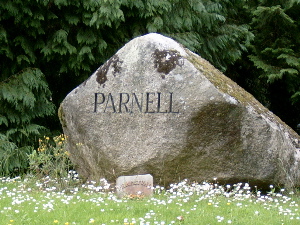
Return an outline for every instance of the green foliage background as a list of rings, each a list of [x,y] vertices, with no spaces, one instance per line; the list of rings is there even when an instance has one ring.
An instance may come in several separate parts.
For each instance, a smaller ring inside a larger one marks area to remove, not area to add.
[[[157,32],[175,39],[210,62],[242,86],[294,128],[300,121],[300,90],[299,86],[300,48],[299,32],[300,20],[299,14],[300,0],[155,0],[1,0],[0,5],[0,158],[2,162],[0,172],[9,173],[15,171],[26,170],[27,166],[24,152],[30,152],[32,147],[36,144],[39,137],[61,129],[56,114],[56,108],[68,93],[86,79],[121,47],[133,38],[151,32]]]

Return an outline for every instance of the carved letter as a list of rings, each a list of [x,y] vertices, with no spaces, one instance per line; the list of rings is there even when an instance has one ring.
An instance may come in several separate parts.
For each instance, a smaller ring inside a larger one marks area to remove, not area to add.
[[[122,104],[125,108],[126,112],[128,112],[128,108],[126,104],[128,103],[130,98],[128,93],[120,93],[120,97],[119,108],[119,113],[122,113]],[[123,103],[123,95],[126,95],[127,96],[125,101]]]
[[[158,96],[157,109],[157,113],[167,113],[167,110],[166,110],[162,112],[160,111],[161,105],[161,93],[159,92],[157,92]]]
[[[99,103],[99,105],[104,103],[105,99],[105,97],[103,93],[99,93],[95,93],[95,97],[94,110],[95,114],[97,111],[97,106]],[[98,95],[100,94],[102,97],[102,101],[98,103]]]
[[[132,93],[132,98],[131,109],[131,113],[133,113],[133,111],[134,101],[135,101],[138,107],[140,112],[142,112],[143,97],[143,93],[141,93],[141,101],[139,102],[137,97],[135,93]]]
[[[110,92],[107,97],[108,97],[107,100],[106,105],[104,111],[105,114],[106,110],[106,109],[111,108],[113,109],[113,113],[116,113],[116,111],[113,98]],[[111,106],[108,107],[108,104],[110,100],[111,102]]]
[[[153,99],[151,102],[150,98],[150,94],[155,95],[155,93],[151,92],[146,92],[146,108],[145,113],[155,113],[155,111],[149,111],[149,103],[152,104],[153,103]]]
[[[173,109],[172,110],[173,104],[173,94],[174,93],[170,92],[170,100],[169,113],[179,113],[179,109],[178,111],[172,111]]]

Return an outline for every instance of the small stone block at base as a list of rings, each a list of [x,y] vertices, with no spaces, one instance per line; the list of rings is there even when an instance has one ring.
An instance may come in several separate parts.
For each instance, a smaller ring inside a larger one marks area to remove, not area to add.
[[[123,198],[121,197],[137,198],[141,198],[151,196],[153,193],[153,176],[149,174],[145,174],[145,175],[122,176],[118,177],[116,181],[116,192],[118,197]]]

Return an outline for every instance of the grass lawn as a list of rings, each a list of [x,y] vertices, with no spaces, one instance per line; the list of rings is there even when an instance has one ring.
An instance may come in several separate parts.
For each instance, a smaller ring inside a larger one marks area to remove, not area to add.
[[[61,189],[53,180],[46,178],[40,180],[15,178],[11,179],[2,177],[0,181],[0,225],[11,225],[60,224],[64,225],[73,224],[78,224],[82,225],[91,224],[141,225],[168,224],[202,225],[217,224],[264,225],[300,224],[300,214],[299,210],[300,198],[297,194],[287,193],[283,190],[279,193],[270,192],[269,194],[263,195],[259,192],[251,190],[247,184],[238,184],[231,186],[221,186],[217,184],[201,183],[203,184],[193,183],[189,184],[185,181],[172,185],[167,191],[162,187],[155,187],[153,196],[148,198],[128,198],[118,199],[104,179],[98,183],[93,182],[89,184],[71,186]]]

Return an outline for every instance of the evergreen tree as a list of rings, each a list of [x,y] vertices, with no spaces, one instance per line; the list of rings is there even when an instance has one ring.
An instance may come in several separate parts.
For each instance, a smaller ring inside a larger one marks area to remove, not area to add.
[[[25,171],[27,166],[27,158],[26,153],[29,153],[35,141],[40,135],[42,130],[45,130],[45,127],[35,123],[36,119],[48,116],[54,113],[54,104],[49,101],[50,93],[46,82],[43,75],[40,70],[32,68],[27,68],[19,73],[8,78],[0,82],[0,173],[8,174],[13,172],[16,169]]]
[[[54,104],[58,106],[67,93],[78,85],[128,41],[137,36],[152,32],[158,32],[177,40],[190,49],[201,55],[222,70],[226,70],[227,66],[239,58],[252,37],[247,26],[237,21],[236,18],[245,1],[231,0],[99,0],[81,0],[77,1],[61,0],[2,0],[0,4],[0,104],[0,159],[7,152],[16,153],[21,149],[31,145],[44,128],[57,129],[59,125],[58,119],[54,112]],[[7,167],[10,163],[3,167],[7,171],[15,167],[24,167],[25,164]],[[50,115],[54,115],[51,121],[47,119]],[[49,101],[52,95],[53,103]]]
[[[6,78],[28,67],[39,68],[45,75],[53,96],[54,103],[58,105],[68,92],[84,80],[96,69],[110,57],[123,45],[134,37],[151,32],[158,32],[176,39],[192,50],[209,60],[220,69],[225,70],[228,64],[233,63],[245,49],[245,45],[251,38],[251,34],[245,25],[237,23],[232,19],[241,7],[241,1],[233,0],[142,0],[116,0],[112,1],[106,0],[84,0],[79,1],[57,0],[3,0],[0,6],[0,58],[2,63],[0,67],[2,79]]]
[[[43,16],[38,14],[34,15],[29,8],[24,7],[24,13],[19,13],[21,10],[14,1],[5,1],[0,3],[0,61],[1,59],[0,70],[1,74],[0,79],[0,173],[7,175],[16,172],[26,171],[27,165],[27,153],[31,152],[32,147],[37,139],[46,128],[41,125],[39,119],[55,114],[54,104],[49,101],[51,94],[43,73],[39,69],[33,68],[40,59],[35,52],[40,44],[33,41],[42,31],[38,31],[38,18]],[[18,27],[18,23],[23,23],[26,25]]]
[[[295,128],[296,124],[300,122],[300,47],[300,42],[299,38],[300,32],[300,19],[299,17],[300,1],[292,0],[278,1],[260,1],[259,5],[253,12],[252,28],[255,35],[255,39],[251,46],[252,53],[249,57],[257,70],[258,77],[256,78],[264,82],[267,88],[267,97],[270,109],[288,123],[291,127]]]
[[[177,4],[172,7],[171,13],[164,15],[163,21],[166,21],[163,28],[162,33],[166,32],[193,51],[197,53],[209,61],[218,68],[223,71],[227,70],[228,65],[233,64],[236,60],[240,58],[243,52],[246,51],[246,47],[253,38],[253,34],[248,30],[249,26],[247,24],[243,24],[236,20],[239,12],[243,9],[244,1],[232,0],[196,1],[177,1]]]

